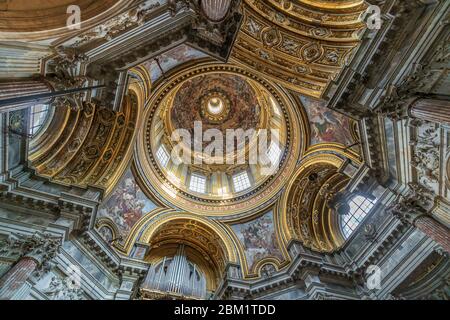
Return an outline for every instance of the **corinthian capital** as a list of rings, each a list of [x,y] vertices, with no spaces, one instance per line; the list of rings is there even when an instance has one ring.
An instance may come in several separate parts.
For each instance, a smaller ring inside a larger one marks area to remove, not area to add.
[[[433,195],[430,191],[423,187],[417,184],[412,183],[408,186],[410,186],[410,192],[406,195],[399,195],[395,202],[386,209],[389,212],[403,221],[413,224],[415,220],[421,216],[428,214],[432,207],[434,202],[433,199]]]
[[[61,238],[57,237],[47,234],[36,233],[29,237],[24,238],[22,246],[23,250],[23,257],[31,258],[37,261],[38,265],[33,275],[35,279],[39,279],[51,269],[52,265],[51,261],[57,254],[61,245]]]
[[[23,256],[33,258],[41,265],[46,263],[55,257],[59,250],[61,243],[61,238],[55,237],[48,234],[35,233],[31,236],[24,239],[22,244],[23,252]]]

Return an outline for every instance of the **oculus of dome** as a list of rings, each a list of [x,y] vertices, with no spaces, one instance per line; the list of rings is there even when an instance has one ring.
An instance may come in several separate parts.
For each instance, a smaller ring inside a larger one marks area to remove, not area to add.
[[[230,108],[231,103],[229,99],[226,94],[220,91],[211,91],[201,98],[201,113],[202,119],[208,123],[220,124],[227,120],[230,114]]]

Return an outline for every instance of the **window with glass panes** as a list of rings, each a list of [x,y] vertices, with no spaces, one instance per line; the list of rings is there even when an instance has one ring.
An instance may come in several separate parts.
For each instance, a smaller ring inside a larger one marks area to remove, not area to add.
[[[203,176],[198,174],[192,174],[190,180],[190,190],[200,193],[205,193],[206,191],[206,177]]]
[[[376,201],[372,201],[362,196],[356,196],[351,199],[349,204],[350,206],[350,212],[346,215],[341,216],[341,226],[343,234],[346,239],[350,237],[350,236],[356,229],[373,207]]]
[[[251,185],[248,175],[246,171],[244,171],[233,176],[233,183],[235,191],[238,192],[248,189]]]
[[[40,104],[38,104],[31,107],[30,116],[30,128],[29,133],[33,136],[37,134],[41,129],[45,123],[47,119],[49,110],[48,105]]]

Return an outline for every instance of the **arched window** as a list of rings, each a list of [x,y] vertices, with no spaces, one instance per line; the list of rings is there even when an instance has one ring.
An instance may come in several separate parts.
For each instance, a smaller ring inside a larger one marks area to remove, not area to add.
[[[49,109],[48,105],[42,104],[36,104],[31,107],[30,116],[30,126],[29,133],[31,136],[35,136],[42,128],[46,122],[49,116]]]
[[[206,191],[206,177],[199,174],[194,173],[191,175],[190,182],[190,190],[200,193],[205,193]]]
[[[233,176],[233,180],[234,188],[236,192],[240,192],[247,189],[251,187],[251,184],[248,175],[246,171],[241,172]]]
[[[373,207],[376,201],[376,200],[373,201],[365,197],[359,195],[352,198],[349,203],[350,209],[349,213],[345,215],[341,216],[341,229],[345,239],[348,239],[350,236],[357,228]]]
[[[156,155],[162,167],[166,167],[168,163],[170,158],[169,154],[166,149],[163,145],[161,145],[158,150]]]

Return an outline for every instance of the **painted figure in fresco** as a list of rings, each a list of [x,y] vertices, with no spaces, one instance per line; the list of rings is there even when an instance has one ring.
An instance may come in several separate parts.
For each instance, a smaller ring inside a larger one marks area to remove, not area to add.
[[[147,198],[138,185],[130,169],[128,170],[106,203],[100,208],[99,213],[100,216],[108,217],[113,220],[118,227],[121,234],[125,238],[134,225],[147,213],[154,208],[154,204]]]
[[[311,126],[312,144],[327,142],[336,142],[345,145],[350,145],[354,142],[350,130],[350,123],[347,117],[326,108],[323,102],[305,97],[301,97],[301,100],[308,114]]]
[[[181,45],[157,57],[160,65],[164,72],[166,72],[175,67],[186,62],[204,57],[207,55],[186,45]],[[153,60],[149,63],[144,64],[149,71],[153,82],[157,80],[162,76],[161,70],[157,62]]]
[[[279,249],[273,225],[272,214],[270,211],[268,214],[258,219],[242,225],[239,225],[239,230],[238,235],[244,245],[248,263],[250,270],[252,270],[255,264],[259,261],[269,256],[274,256],[282,259],[282,255]]]

